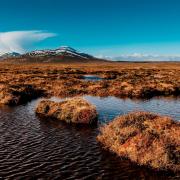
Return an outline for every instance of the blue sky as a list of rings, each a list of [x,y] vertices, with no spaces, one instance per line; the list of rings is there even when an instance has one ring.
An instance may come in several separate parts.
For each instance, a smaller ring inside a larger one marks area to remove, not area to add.
[[[19,32],[32,31],[29,37],[33,36],[32,32],[38,31],[44,33],[51,33],[45,38],[41,38],[37,41],[30,42],[25,40],[21,39],[21,43],[24,42],[23,46],[24,50],[48,48],[55,48],[64,45],[72,46],[73,48],[93,54],[97,55],[116,56],[123,54],[141,53],[148,54],[180,55],[180,0],[25,0],[7,0],[5,1],[1,1],[0,8],[0,38],[4,40],[2,41],[6,46],[10,46],[3,41],[8,40],[12,42],[18,43],[15,33],[11,41],[11,34],[6,34],[6,38],[4,38],[4,32],[21,31]]]

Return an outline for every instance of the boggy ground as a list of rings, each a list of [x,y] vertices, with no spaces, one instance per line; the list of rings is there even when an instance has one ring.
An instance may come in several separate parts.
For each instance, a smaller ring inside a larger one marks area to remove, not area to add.
[[[56,63],[52,64],[48,63],[40,64],[36,63],[20,64],[12,64],[0,62],[0,86],[7,85],[10,87],[16,85],[21,86],[22,84],[26,85],[31,85],[35,87],[44,91],[46,95],[52,96],[69,97],[77,95],[82,95],[89,94],[87,95],[106,96],[128,97],[133,98],[149,98],[155,96],[163,96],[180,95],[180,63],[176,62],[168,63],[162,62],[164,63],[110,63],[106,62],[98,63],[74,63],[70,64]],[[97,75],[105,79],[94,82],[85,81],[82,76],[87,74],[92,74]]]

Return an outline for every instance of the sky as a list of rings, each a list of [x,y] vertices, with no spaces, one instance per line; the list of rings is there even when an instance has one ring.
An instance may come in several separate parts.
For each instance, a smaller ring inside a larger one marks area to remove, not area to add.
[[[113,57],[121,55],[136,54],[173,55],[180,55],[180,0],[25,0],[0,0],[0,52],[11,51],[18,51],[22,53],[29,50],[55,48],[66,45],[87,53],[98,56],[108,56]]]

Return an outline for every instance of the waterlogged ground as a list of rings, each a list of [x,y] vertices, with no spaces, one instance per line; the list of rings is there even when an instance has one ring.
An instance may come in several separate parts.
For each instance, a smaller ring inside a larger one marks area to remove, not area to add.
[[[180,120],[180,103],[179,99],[174,99],[170,98],[162,99],[155,98],[150,100],[139,101],[141,100],[120,99],[113,97],[102,98],[89,96],[84,97],[96,106],[99,114],[99,122],[98,126],[89,128],[77,127],[54,121],[50,122],[50,121],[41,120],[35,116],[34,110],[39,100],[33,101],[27,104],[11,108],[7,107],[0,107],[0,177],[10,179],[28,179],[32,178],[57,179],[126,179],[132,179],[136,178],[141,179],[163,179],[178,178],[177,175],[166,173],[158,173],[147,169],[143,167],[139,167],[126,160],[119,158],[115,155],[103,150],[96,140],[98,129],[101,124],[109,121],[118,115],[125,114],[131,111],[138,111],[140,110],[154,112],[170,116],[177,120]],[[60,99],[52,98],[53,100],[60,101]]]

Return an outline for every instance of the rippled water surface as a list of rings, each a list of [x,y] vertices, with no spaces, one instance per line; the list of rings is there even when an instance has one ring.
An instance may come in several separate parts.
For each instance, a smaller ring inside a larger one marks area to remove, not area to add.
[[[157,98],[145,101],[136,100],[124,100],[112,97],[104,98],[85,96],[91,103],[95,104],[99,113],[99,125],[96,127],[78,127],[54,121],[47,121],[40,119],[35,115],[34,110],[37,104],[40,99],[21,106],[11,108],[7,107],[0,107],[0,177],[10,179],[29,179],[33,178],[54,179],[134,179],[142,179],[146,178],[151,179],[157,179],[178,178],[177,176],[163,173],[158,173],[145,168],[134,165],[128,161],[119,158],[115,155],[108,152],[102,149],[100,144],[97,143],[96,138],[100,124],[112,120],[115,116],[127,113],[127,112],[141,110],[155,112],[162,114],[168,115],[179,121],[180,117],[180,103],[179,99],[157,99]],[[58,100],[57,98],[53,98],[51,99]]]

